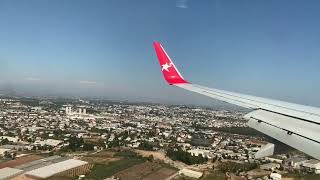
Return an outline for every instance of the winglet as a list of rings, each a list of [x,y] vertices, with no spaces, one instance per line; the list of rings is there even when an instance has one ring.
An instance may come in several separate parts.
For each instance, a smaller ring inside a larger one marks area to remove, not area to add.
[[[188,83],[182,76],[163,48],[159,42],[154,42],[153,44],[156,52],[161,69],[163,75],[165,80],[171,85],[176,84]]]

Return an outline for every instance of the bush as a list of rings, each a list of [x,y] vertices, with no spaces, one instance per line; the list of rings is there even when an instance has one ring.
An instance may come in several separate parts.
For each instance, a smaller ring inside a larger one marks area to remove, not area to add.
[[[154,150],[153,149],[153,145],[146,141],[142,142],[139,146],[139,149],[150,151]]]
[[[115,153],[115,156],[120,156],[126,158],[140,158],[140,157],[136,152],[129,150],[125,150]]]
[[[258,168],[258,164],[256,163],[238,163],[227,161],[229,162],[224,162],[219,165],[218,167],[221,171],[225,173],[228,172],[236,173],[244,171],[248,171]]]
[[[200,164],[204,163],[208,161],[208,159],[201,156],[201,155],[197,157],[198,156],[192,156],[191,153],[186,152],[179,148],[180,149],[175,150],[169,149],[166,154],[167,156],[173,160],[177,160],[185,163],[186,164],[190,165],[195,164]]]

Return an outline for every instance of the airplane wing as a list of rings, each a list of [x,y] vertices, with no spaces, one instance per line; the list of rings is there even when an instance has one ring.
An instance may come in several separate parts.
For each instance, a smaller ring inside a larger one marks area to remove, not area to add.
[[[245,117],[248,121],[248,126],[253,128],[261,132],[295,148],[317,159],[320,159],[320,108],[313,107],[264,98],[226,91],[193,84],[184,79],[162,46],[159,42],[154,42],[154,46],[164,78],[169,84],[219,100],[253,110],[251,112],[245,115]]]

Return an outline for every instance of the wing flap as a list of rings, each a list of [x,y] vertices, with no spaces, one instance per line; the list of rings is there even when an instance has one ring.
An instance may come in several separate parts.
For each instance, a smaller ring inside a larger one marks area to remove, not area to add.
[[[248,122],[248,126],[253,128],[265,134],[293,147],[303,152],[310,155],[315,158],[320,159],[320,152],[319,154],[320,148],[320,144],[314,141],[301,136],[297,134],[288,134],[288,132],[284,130],[266,123],[262,122],[258,122],[258,120],[252,119],[251,118]]]
[[[283,115],[263,110],[259,109],[260,110],[253,111],[244,116],[248,120],[252,119],[266,123],[279,128],[288,132],[296,134],[320,143],[320,125],[309,122],[307,122],[297,119]]]

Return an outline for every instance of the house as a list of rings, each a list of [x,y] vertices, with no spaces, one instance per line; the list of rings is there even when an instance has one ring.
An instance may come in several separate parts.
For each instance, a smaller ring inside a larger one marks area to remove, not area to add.
[[[280,164],[276,163],[268,163],[266,164],[260,165],[260,169],[267,170],[275,171],[273,170],[278,169],[280,168]]]
[[[300,166],[301,165],[308,160],[306,158],[298,157],[294,157],[292,158],[286,159],[284,162],[285,165],[291,166],[295,168],[299,168]]]
[[[305,167],[306,168],[311,172],[314,172],[316,174],[320,174],[320,161],[318,160],[317,160],[314,159],[310,160],[303,162],[301,166]]]
[[[0,136],[0,140],[2,140],[6,139],[10,142],[14,142],[15,143],[20,141],[20,139],[16,137],[4,136]]]
[[[38,140],[33,144],[42,146],[46,145],[50,146],[55,147],[63,143],[63,141],[59,140],[51,139],[48,139],[41,141]]]
[[[10,149],[0,148],[0,155],[3,156],[6,154],[4,153],[9,153],[13,151]]]
[[[267,157],[265,157],[265,160],[277,163],[281,164],[283,161],[283,160],[275,158]]]
[[[270,175],[270,179],[275,180],[281,180],[282,177],[281,174],[275,173],[271,173]]]

